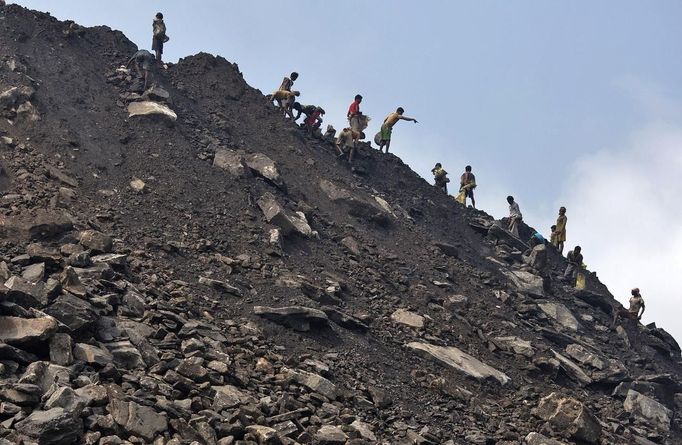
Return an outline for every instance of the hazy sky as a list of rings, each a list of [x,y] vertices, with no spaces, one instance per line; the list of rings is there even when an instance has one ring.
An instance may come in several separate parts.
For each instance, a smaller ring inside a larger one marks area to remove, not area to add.
[[[142,48],[151,49],[151,19],[158,10],[164,13],[170,38],[165,56],[169,61],[204,50],[238,63],[249,84],[267,93],[277,88],[283,76],[296,69],[301,75],[294,88],[302,91],[301,102],[322,105],[327,112],[325,122],[343,128],[347,108],[357,92],[365,96],[361,109],[373,119],[367,135],[372,136],[385,116],[400,105],[420,123],[399,122],[395,129],[392,150],[430,182],[433,163],[441,161],[455,181],[466,164],[471,164],[477,176],[477,205],[497,217],[507,214],[505,196],[515,195],[528,223],[547,232],[560,205],[568,206],[568,245],[582,244],[586,262],[624,303],[631,287],[639,286],[648,305],[644,322],[654,321],[682,340],[682,325],[678,321],[682,284],[682,211],[679,203],[682,192],[682,26],[682,2],[661,0],[654,2],[622,0],[580,1],[492,1],[304,0],[288,2],[269,0],[234,1],[120,0],[112,3],[87,0],[27,0],[15,2],[90,26],[104,24],[121,30]]]

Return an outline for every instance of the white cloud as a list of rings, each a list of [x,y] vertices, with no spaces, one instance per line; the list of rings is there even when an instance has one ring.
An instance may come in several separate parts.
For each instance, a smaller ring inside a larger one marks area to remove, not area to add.
[[[646,126],[632,135],[627,146],[621,149],[602,150],[576,160],[556,206],[565,205],[569,215],[567,248],[580,243],[589,269],[595,271],[617,299],[627,305],[630,288],[639,287],[647,304],[644,322],[654,322],[682,341],[682,327],[679,323],[679,309],[682,302],[682,208],[679,201],[682,194],[682,127],[657,123]]]

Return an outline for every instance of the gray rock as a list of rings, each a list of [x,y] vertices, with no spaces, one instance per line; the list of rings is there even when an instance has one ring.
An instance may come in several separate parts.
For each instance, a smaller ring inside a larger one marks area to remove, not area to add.
[[[58,365],[65,366],[70,366],[73,362],[73,339],[67,334],[57,333],[52,336],[49,345],[49,349],[50,361]]]
[[[124,340],[122,341],[106,343],[106,349],[110,352],[113,357],[113,363],[118,367],[128,369],[145,368],[146,364],[142,356],[136,347],[128,340]]]
[[[199,277],[198,283],[203,285],[211,287],[219,291],[227,293],[234,296],[240,297],[244,296],[242,292],[239,288],[235,287],[224,281],[218,280],[213,279],[205,277]]]
[[[257,202],[265,217],[267,222],[271,223],[278,226],[282,230],[282,234],[286,236],[295,233],[297,233],[305,237],[310,237],[312,234],[312,230],[308,224],[304,214],[300,212],[292,213],[287,211],[279,204],[274,196],[268,192],[263,195]]]
[[[556,393],[552,393],[541,399],[537,407],[532,410],[532,414],[546,421],[552,426],[553,430],[558,432],[565,437],[583,441],[592,444],[598,444],[601,436],[601,426],[599,422],[584,404],[574,398],[564,397]]]
[[[320,375],[305,371],[300,370],[296,371],[290,369],[287,374],[288,378],[292,381],[306,387],[310,390],[321,394],[331,400],[335,400],[338,394],[338,391],[335,385],[330,381]]]
[[[22,85],[17,87],[11,87],[0,94],[0,109],[6,110],[10,110],[30,100],[36,92],[31,86]]]
[[[261,425],[251,425],[246,427],[246,431],[252,435],[257,441],[259,445],[278,445],[282,444],[278,431],[273,428],[267,426]]]
[[[424,326],[424,317],[421,316],[413,312],[403,309],[398,309],[392,313],[391,318],[394,322],[402,325],[417,329],[422,329]]]
[[[26,365],[37,361],[38,357],[31,353],[22,350],[10,345],[0,342],[0,360],[9,360],[14,361],[18,363]]]
[[[544,269],[547,263],[547,249],[544,244],[540,244],[533,247],[529,254],[523,257],[524,262],[536,270],[540,270]]]
[[[568,308],[559,303],[540,303],[538,305],[543,312],[565,328],[572,331],[577,331],[580,326],[578,321]]]
[[[280,189],[285,189],[286,187],[275,162],[264,154],[260,153],[245,155],[245,163],[253,172],[255,174],[264,178]]]
[[[361,438],[371,442],[376,442],[377,439],[370,425],[366,423],[359,420],[354,420],[350,425],[350,427],[357,431]]]
[[[97,315],[92,305],[88,302],[75,296],[68,294],[62,294],[52,304],[45,309],[45,313],[55,318],[60,322],[64,324],[72,331],[77,331],[91,326],[97,319]]]
[[[530,272],[519,270],[513,270],[509,271],[503,271],[504,275],[507,276],[518,292],[524,293],[532,296],[541,298],[545,296],[543,278]]]
[[[444,242],[437,241],[432,244],[437,247],[444,255],[455,258],[459,258],[459,251],[458,247],[448,243]]]
[[[128,317],[139,318],[143,317],[146,305],[143,297],[134,291],[128,290],[123,296],[118,311],[119,314]]]
[[[230,409],[240,405],[255,402],[255,399],[245,392],[234,386],[228,385],[223,386],[215,386],[211,388],[215,391],[215,395],[213,398],[213,402],[212,409],[218,412],[226,409]]]
[[[39,445],[59,445],[75,443],[83,436],[83,423],[79,417],[80,413],[67,411],[62,408],[53,408],[45,411],[37,410],[32,412],[26,419],[22,420],[15,425],[16,431],[37,441]]]
[[[518,337],[514,336],[507,336],[505,337],[495,337],[493,340],[497,346],[504,350],[508,351],[530,358],[536,353],[530,341],[526,341]]]
[[[89,384],[75,390],[76,395],[83,399],[87,407],[88,406],[102,406],[107,404],[109,400],[109,396],[105,387],[97,384]]]
[[[102,366],[113,362],[114,358],[112,354],[106,349],[83,343],[77,343],[74,348],[73,353],[76,360],[79,360],[89,364],[96,364]]]
[[[344,445],[348,439],[348,437],[343,431],[340,427],[336,426],[328,425],[323,425],[315,434],[314,439],[316,444],[323,445]]]
[[[128,106],[129,117],[158,115],[166,117],[173,121],[177,120],[177,114],[167,106],[156,102],[148,101],[142,101],[138,102],[131,102]]]
[[[309,331],[312,326],[328,326],[328,317],[323,311],[316,309],[300,306],[291,306],[278,308],[261,306],[255,306],[254,309],[255,314],[280,324],[290,327],[295,330],[303,332]]]
[[[344,207],[349,215],[376,223],[383,226],[390,224],[392,220],[392,215],[374,199],[367,199],[351,192],[323,178],[318,184],[329,200]]]
[[[80,244],[84,247],[96,253],[109,253],[113,247],[113,239],[109,236],[95,230],[86,230],[80,233]]]
[[[48,317],[32,318],[32,319],[13,317],[6,317],[0,316],[0,341],[4,342],[8,344],[20,345],[33,343],[45,340],[52,336],[58,330],[58,323],[54,318]]]
[[[496,381],[502,385],[508,384],[511,380],[507,375],[469,355],[455,347],[448,347],[438,346],[426,343],[412,342],[407,344],[408,348],[413,350],[419,354],[467,375],[477,380],[483,381],[492,380]]]
[[[108,408],[115,422],[129,434],[139,436],[146,440],[151,442],[157,434],[162,433],[168,430],[168,422],[165,416],[158,413],[151,408],[146,406],[140,405],[134,402],[130,402],[118,399],[111,399]]]
[[[74,187],[78,187],[78,182],[75,178],[64,171],[55,167],[50,166],[47,170],[47,176],[51,178],[55,179],[69,186]]]
[[[562,369],[572,378],[578,382],[585,386],[593,383],[593,379],[588,375],[584,371],[580,366],[563,355],[552,349],[551,351],[559,362]]]
[[[48,304],[48,297],[42,282],[32,283],[21,277],[16,276],[12,276],[5,282],[5,286],[8,290],[5,296],[6,301],[15,303],[25,308],[41,308]]]
[[[251,176],[251,172],[246,163],[244,156],[236,151],[228,149],[218,149],[215,153],[213,162],[213,166],[225,170],[232,176],[236,178],[243,178]]]
[[[45,401],[44,405],[45,409],[60,408],[70,412],[75,412],[79,414],[82,412],[86,405],[86,401],[78,395],[74,390],[69,387],[60,387]]]
[[[623,406],[625,410],[636,418],[646,423],[655,427],[660,431],[667,432],[670,430],[670,423],[673,412],[660,403],[651,398],[632,390],[628,390],[627,396]]]
[[[583,365],[587,365],[598,370],[604,370],[607,365],[597,354],[589,352],[587,349],[580,345],[576,344],[570,344],[565,348],[566,353],[572,358],[576,360]]]
[[[45,273],[45,262],[33,264],[24,268],[22,272],[22,278],[30,282],[35,283],[43,280]]]
[[[535,432],[531,432],[525,437],[525,441],[526,445],[568,445],[563,442],[558,441],[550,438],[548,438],[541,434]]]

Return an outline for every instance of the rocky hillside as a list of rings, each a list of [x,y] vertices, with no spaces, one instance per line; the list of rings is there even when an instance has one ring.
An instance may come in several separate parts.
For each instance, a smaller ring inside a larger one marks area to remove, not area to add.
[[[553,248],[538,247],[525,256],[526,246],[486,214],[460,205],[425,182],[397,158],[363,145],[353,169],[338,158],[331,143],[307,136],[268,105],[262,93],[248,86],[235,64],[208,54],[193,55],[154,74],[155,87],[142,93],[139,80],[119,68],[137,48],[120,33],[104,27],[85,28],[13,5],[0,8],[0,235],[0,444],[243,444],[612,444],[682,444],[682,387],[679,345],[663,330],[629,321],[609,330],[615,300],[592,273],[586,290],[576,290],[559,280],[566,262]],[[522,240],[532,229],[523,226]]]

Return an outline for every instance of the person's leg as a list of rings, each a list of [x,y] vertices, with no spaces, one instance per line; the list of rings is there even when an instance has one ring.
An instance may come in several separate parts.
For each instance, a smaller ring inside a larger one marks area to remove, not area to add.
[[[564,244],[564,242],[562,241],[557,243],[558,245],[557,247],[560,253],[563,254]]]
[[[144,70],[144,85],[143,90],[145,90],[146,92],[148,83],[149,70],[147,69],[148,70]]]
[[[389,138],[386,142],[385,146],[386,152],[387,155],[389,152],[390,144],[391,140]]]
[[[471,199],[472,205],[472,206],[474,209],[476,208],[474,196],[474,192],[471,188],[469,194]]]
[[[352,163],[355,152],[355,144],[354,142],[350,149],[349,154],[348,162],[351,163]]]

